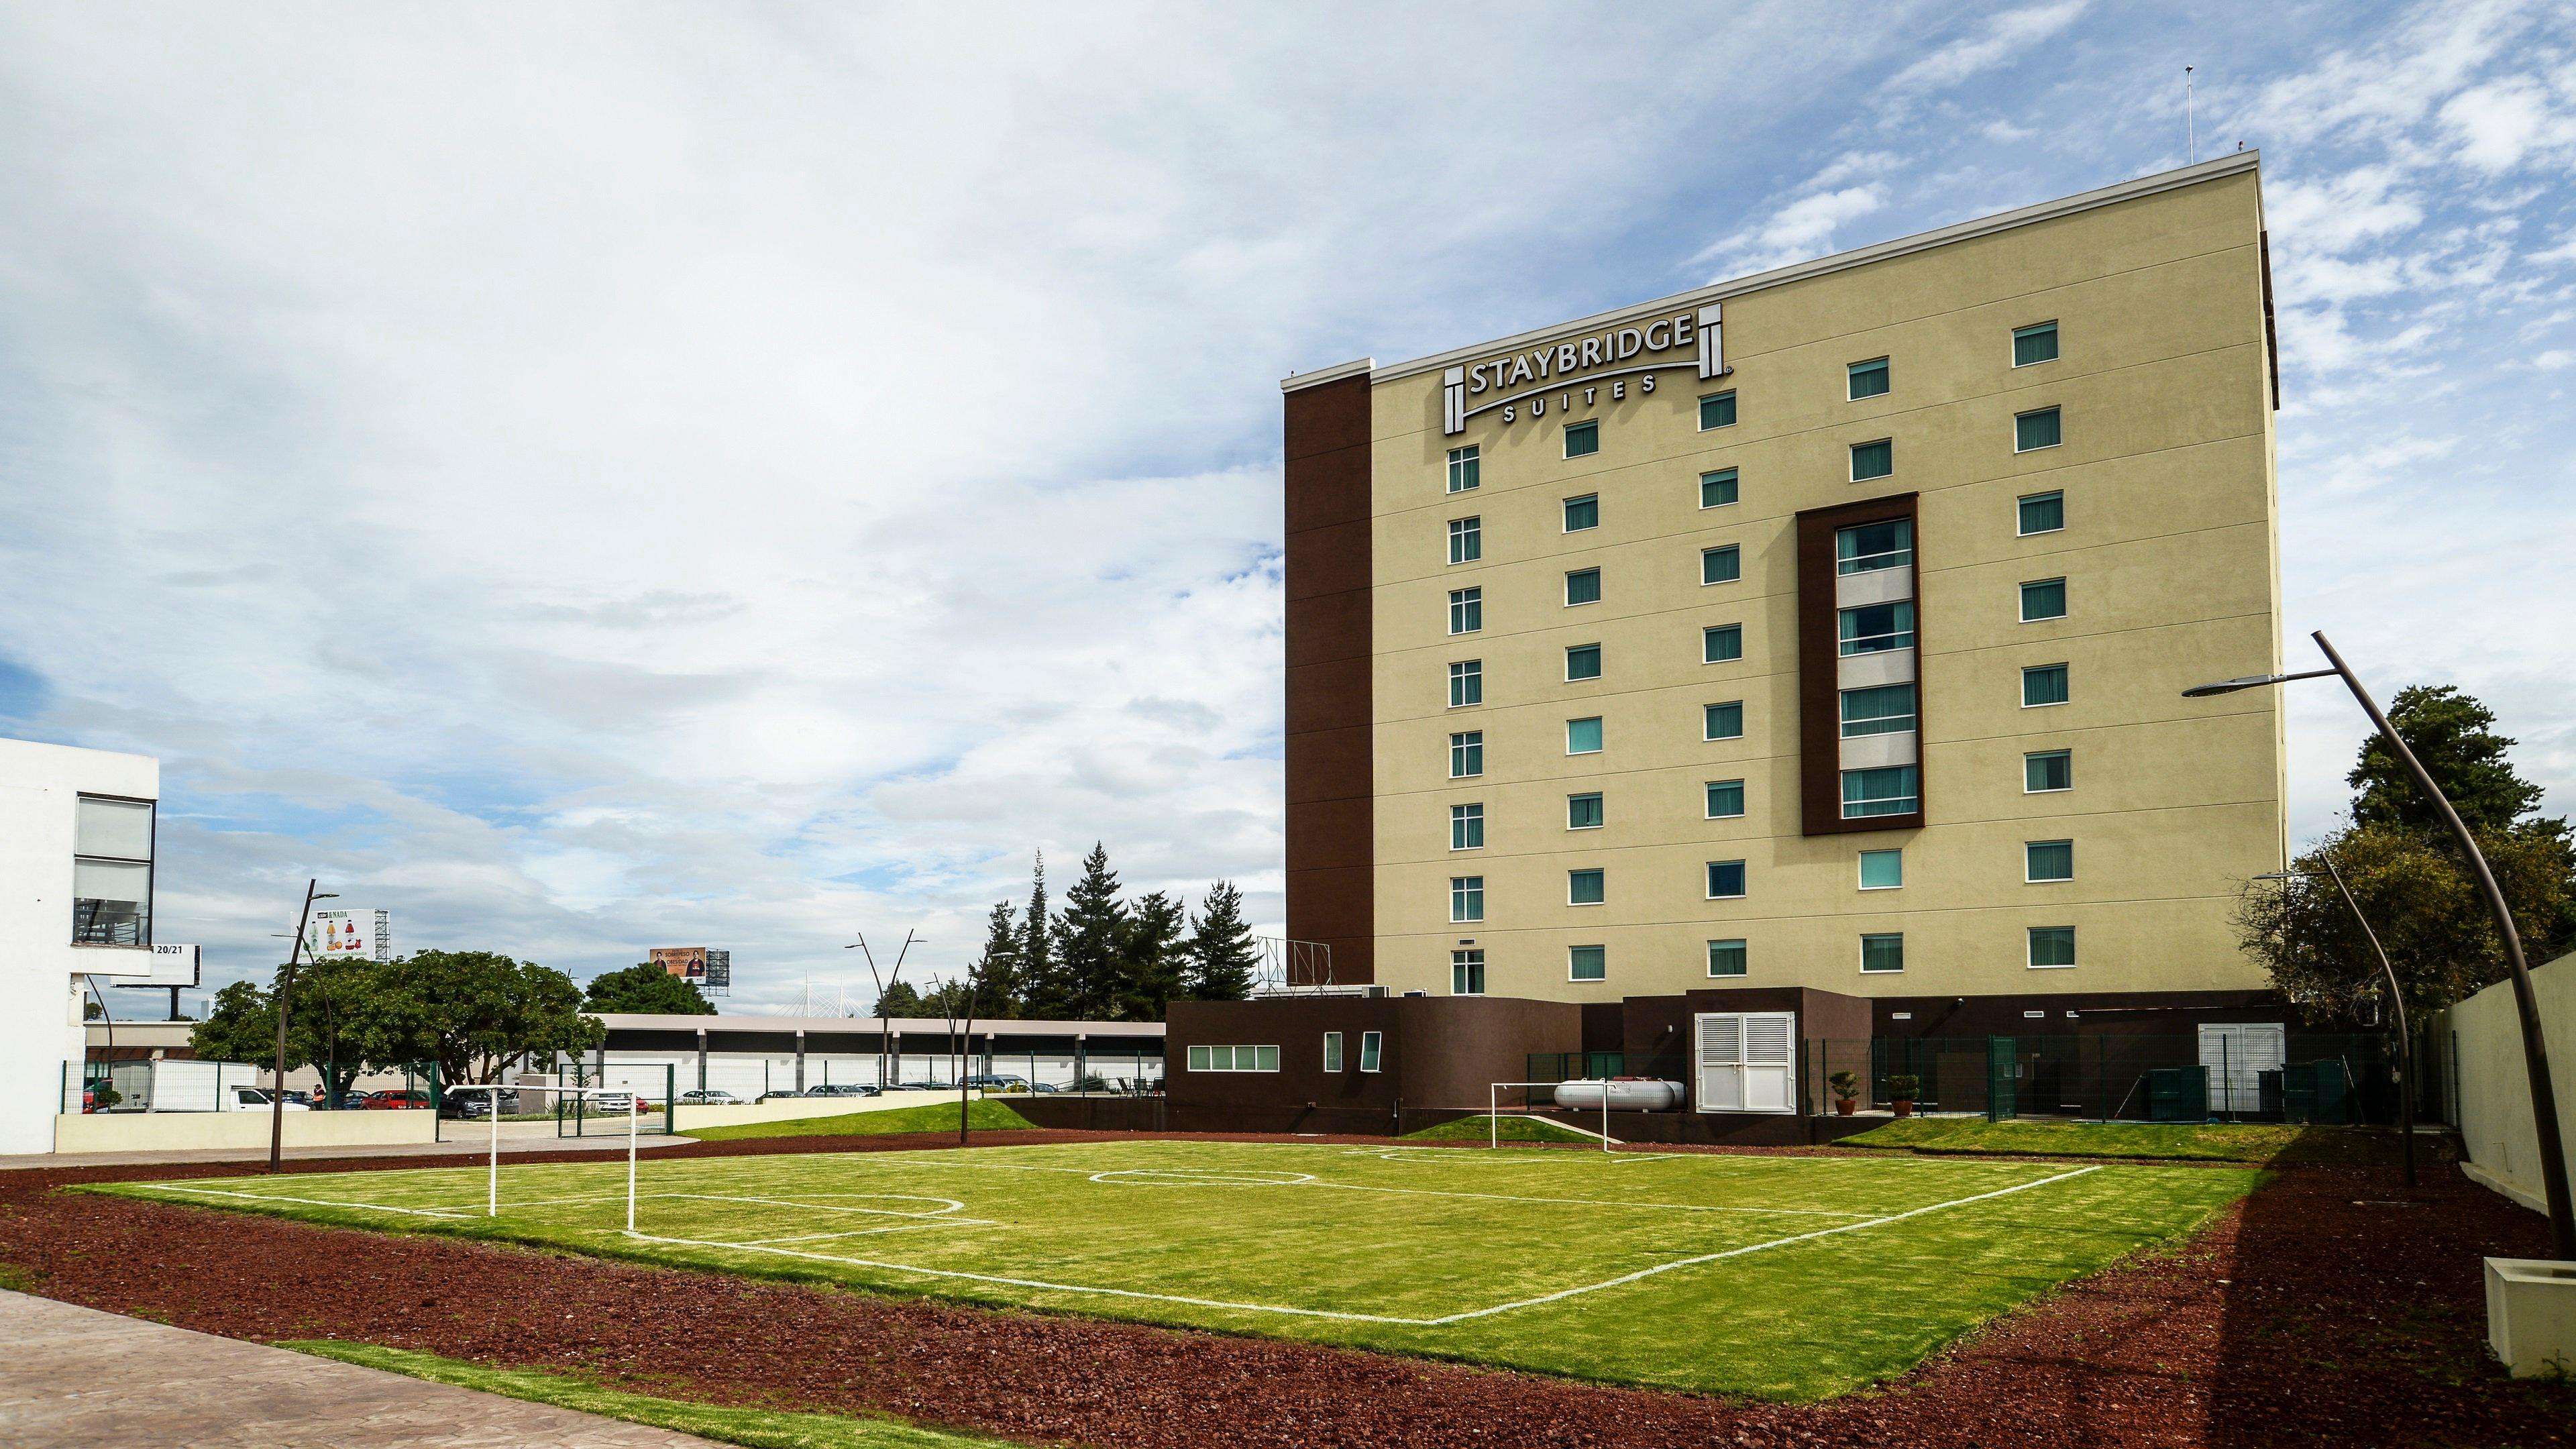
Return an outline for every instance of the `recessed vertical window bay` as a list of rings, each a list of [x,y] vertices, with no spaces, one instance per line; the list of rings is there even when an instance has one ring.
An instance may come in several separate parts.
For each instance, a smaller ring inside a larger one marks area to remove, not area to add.
[[[1918,773],[1914,765],[1842,771],[1842,817],[1849,819],[1916,814],[1919,808]]]
[[[1837,529],[1835,539],[1837,574],[1850,574],[1905,567],[1913,560],[1913,525],[1911,519],[1891,519]]]
[[[1910,731],[1916,728],[1915,684],[1907,682],[1841,691],[1841,735],[1845,738]]]
[[[1909,599],[1838,610],[1839,653],[1848,656],[1911,648],[1915,642],[1914,605]]]
[[[1472,445],[1447,451],[1447,486],[1450,493],[1474,490],[1479,486],[1480,478],[1479,447]]]
[[[1736,504],[1739,500],[1738,470],[1733,467],[1701,474],[1700,483],[1700,506],[1704,509]]]

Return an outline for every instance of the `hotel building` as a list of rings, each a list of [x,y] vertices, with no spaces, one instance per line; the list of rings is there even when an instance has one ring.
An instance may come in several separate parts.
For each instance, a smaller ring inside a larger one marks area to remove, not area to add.
[[[1329,946],[1332,981],[1416,994],[1589,1003],[1788,987],[1871,1001],[1882,1033],[1934,1002],[2018,1022],[2083,1002],[2183,1008],[2255,1002],[2267,983],[2236,947],[2230,923],[2240,883],[2284,861],[2283,727],[2277,690],[2184,701],[2186,685],[2280,667],[2275,344],[2257,156],[2251,152],[1390,366],[1363,359],[1285,379],[1288,935]]]

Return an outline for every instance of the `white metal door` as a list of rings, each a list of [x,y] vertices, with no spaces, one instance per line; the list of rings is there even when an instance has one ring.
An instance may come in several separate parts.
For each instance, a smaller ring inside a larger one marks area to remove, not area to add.
[[[2205,1023],[2198,1026],[2199,1063],[2208,1070],[2208,1109],[2217,1113],[2246,1113],[2260,1110],[2259,1074],[2282,1069],[2285,1061],[2285,1025],[2277,1023]]]
[[[1696,1106],[1700,1112],[1795,1112],[1794,1013],[1708,1013],[1695,1016]]]

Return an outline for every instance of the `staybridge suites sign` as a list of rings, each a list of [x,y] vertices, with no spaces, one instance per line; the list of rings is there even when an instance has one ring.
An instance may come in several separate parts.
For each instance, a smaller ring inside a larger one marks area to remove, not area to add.
[[[1482,363],[1447,367],[1443,381],[1443,435],[1460,434],[1469,418],[1499,409],[1503,423],[1545,416],[1551,408],[1570,413],[1578,395],[1586,408],[1595,405],[1605,387],[1612,401],[1625,400],[1633,383],[1639,396],[1654,393],[1657,372],[1696,365],[1698,379],[1715,379],[1731,372],[1723,358],[1721,304],[1711,303],[1693,311],[1658,317],[1644,324],[1615,327]]]

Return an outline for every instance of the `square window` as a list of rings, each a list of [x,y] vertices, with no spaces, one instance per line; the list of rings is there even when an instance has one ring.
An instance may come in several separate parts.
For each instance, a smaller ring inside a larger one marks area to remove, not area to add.
[[[1569,947],[1569,980],[1577,982],[1598,982],[1606,979],[1606,948],[1601,945]]]
[[[2033,707],[2064,704],[2069,700],[2069,666],[2062,663],[2043,666],[2027,667],[2023,669],[2023,707]]]
[[[2075,927],[2070,926],[2030,927],[2027,932],[2028,948],[2028,965],[2032,968],[2062,968],[2075,966]]]
[[[1322,1069],[1329,1074],[1343,1071],[1343,1032],[1325,1032],[1322,1038]]]
[[[1737,421],[1736,395],[1732,390],[1711,395],[1702,396],[1699,401],[1699,428],[1704,431],[1733,425]]]
[[[1602,672],[1601,647],[1598,643],[1567,647],[1565,652],[1567,681],[1579,681],[1599,678]]]
[[[1913,648],[1915,641],[1914,605],[1909,599],[1843,609],[1838,612],[1839,653],[1846,656]]]
[[[1457,732],[1450,735],[1450,774],[1452,778],[1464,778],[1482,776],[1483,746],[1481,731]]]
[[[2062,578],[2022,583],[2020,587],[2020,619],[2025,622],[2062,618],[2067,615],[2067,600],[2066,581]]]
[[[1480,802],[1450,806],[1451,850],[1481,849],[1485,844],[1483,807]]]
[[[1743,898],[1747,893],[1747,876],[1745,862],[1741,860],[1707,862],[1707,896],[1712,899]]]
[[[1865,481],[1891,476],[1893,471],[1892,456],[1892,440],[1883,440],[1851,446],[1851,481]]]
[[[1909,682],[1840,691],[1841,735],[1846,739],[1878,734],[1914,731],[1917,725],[1915,684]]]
[[[1910,519],[1891,519],[1841,528],[1836,531],[1836,571],[1838,575],[1860,573],[1907,566],[1913,561],[1913,526]]]
[[[2060,409],[2052,407],[2017,415],[2015,421],[2015,452],[2024,452],[2058,446],[2062,442]]]
[[[2063,494],[2060,490],[2021,497],[2018,501],[2017,529],[2019,536],[2025,536],[2059,531],[2064,528]]]
[[[2072,858],[2072,842],[2068,840],[2026,842],[2026,880],[2033,883],[2067,881],[2073,879]]]
[[[1604,871],[1599,869],[1578,869],[1568,871],[1568,904],[1573,905],[1603,904],[1606,895]]]
[[[1485,963],[1483,950],[1459,950],[1452,952],[1452,990],[1454,995],[1483,995],[1485,991]],[[1363,1070],[1375,1070],[1374,1055],[1370,1050],[1370,1039],[1377,1037],[1379,1033],[1365,1033],[1363,1040]]]
[[[1569,459],[1598,453],[1599,447],[1599,426],[1597,421],[1588,421],[1569,425],[1564,429],[1564,456]]]
[[[1883,395],[1890,391],[1889,359],[1881,358],[1848,365],[1848,399],[1854,400]]]
[[[2059,354],[2057,322],[2051,321],[2013,330],[2013,364],[2016,368],[2057,359]]]
[[[1841,773],[1844,818],[1862,818],[1916,814],[1919,809],[1919,792],[1917,767],[1899,766],[1845,771]]]
[[[1707,585],[1736,582],[1740,579],[1740,547],[1734,544],[1702,550],[1702,584]]]
[[[1481,587],[1449,591],[1449,632],[1454,635],[1481,631]]]
[[[1484,901],[1483,882],[1481,876],[1451,878],[1451,922],[1457,923],[1482,921],[1484,917]]]
[[[1381,1070],[1383,1033],[1378,1031],[1364,1031],[1361,1037],[1359,1070],[1365,1073],[1373,1073]],[[1481,991],[1482,964],[1480,951],[1477,968],[1479,990]]]
[[[1706,663],[1735,661],[1742,658],[1742,630],[1740,624],[1706,627],[1703,632],[1703,658]]]
[[[1590,529],[1598,526],[1599,512],[1597,495],[1584,495],[1579,497],[1565,499],[1563,505],[1563,529],[1568,533]]]
[[[1713,977],[1741,977],[1747,975],[1747,954],[1746,943],[1742,938],[1713,940],[1707,943],[1708,976]]]
[[[2025,757],[2025,787],[2027,794],[2071,790],[2071,750],[2029,752]]]
[[[1594,568],[1567,572],[1565,576],[1565,602],[1568,607],[1600,601],[1601,596],[1600,570]]]
[[[1604,803],[1602,794],[1596,792],[1570,795],[1568,799],[1568,829],[1589,829],[1602,827],[1604,820]]]
[[[1469,660],[1449,663],[1449,705],[1453,708],[1482,704],[1481,660]]]
[[[1194,1044],[1188,1047],[1187,1057],[1188,1069],[1192,1071],[1212,1071],[1213,1047]]]
[[[1274,1045],[1263,1045],[1248,1049],[1254,1053],[1254,1060],[1250,1070],[1268,1072],[1279,1071],[1279,1048]],[[1237,1047],[1237,1068],[1242,1070],[1242,1054],[1247,1048]]]
[[[1865,890],[1897,889],[1903,886],[1902,849],[1886,850],[1866,850],[1859,852],[1859,888]]]
[[[1447,488],[1450,493],[1474,490],[1479,486],[1479,447],[1472,445],[1447,451]]]
[[[1744,782],[1740,780],[1708,781],[1705,787],[1705,817],[1713,819],[1742,817],[1745,813]]]
[[[1700,506],[1704,509],[1734,504],[1739,502],[1738,469],[1728,468],[1702,474],[1700,481]]]
[[[1478,561],[1481,557],[1481,520],[1479,516],[1448,520],[1449,549],[1447,558],[1451,564]]]
[[[1744,733],[1744,706],[1740,701],[1704,705],[1704,738],[1708,740],[1740,739]]]
[[[1873,974],[1901,972],[1904,968],[1903,937],[1901,933],[1865,934],[1861,936],[1861,972]]]
[[[1567,725],[1567,753],[1571,755],[1601,752],[1603,748],[1603,725],[1600,716],[1568,720]]]

